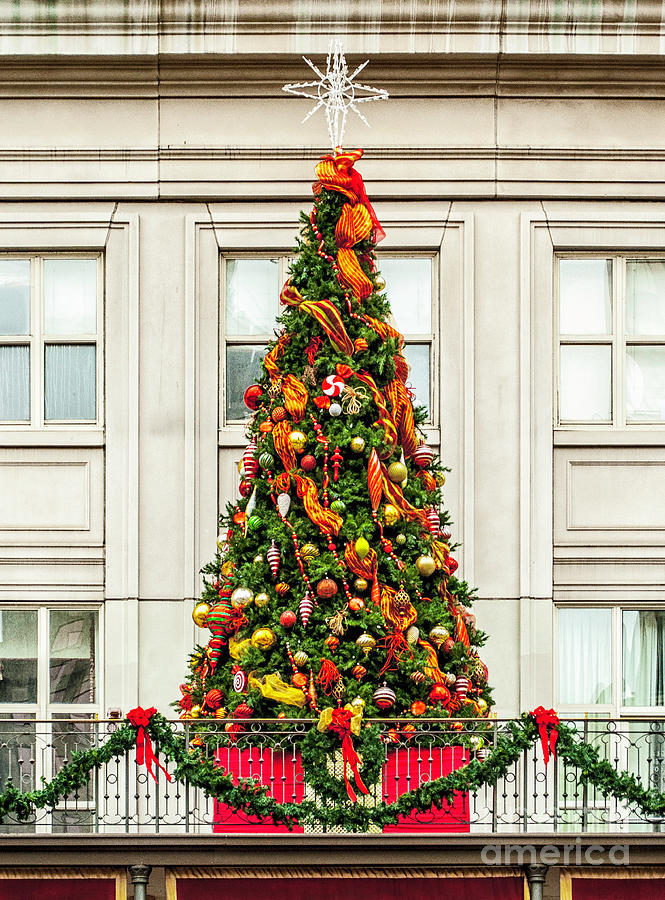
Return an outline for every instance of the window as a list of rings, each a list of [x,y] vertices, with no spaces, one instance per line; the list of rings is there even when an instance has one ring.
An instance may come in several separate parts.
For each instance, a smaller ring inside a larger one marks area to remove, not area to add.
[[[56,424],[94,424],[100,419],[101,345],[102,318],[101,256],[0,256],[0,423],[5,425],[39,427]]]
[[[279,292],[288,275],[289,257],[223,256],[222,261],[222,354],[224,423],[231,424],[244,421],[248,413],[243,401],[244,392],[247,386],[261,377],[260,363],[265,353],[267,342],[272,339],[275,320],[280,313]],[[377,264],[387,284],[386,292],[391,303],[396,325],[405,336],[405,354],[411,367],[410,384],[415,404],[425,406],[431,420],[431,410],[435,407],[433,393],[435,379],[432,378],[434,346],[432,299],[435,294],[433,286],[434,269],[432,256],[381,256]]]
[[[561,707],[579,711],[629,715],[648,713],[665,708],[665,609],[647,607],[633,608],[627,606],[599,607],[566,607],[558,608],[558,702]]]
[[[558,421],[561,425],[575,424],[604,425],[619,427],[665,423],[665,259],[614,254],[599,256],[561,256],[558,261],[558,324],[559,342]]]
[[[99,709],[98,680],[99,612],[92,608],[30,608],[14,606],[0,609],[0,791],[9,779],[24,791],[39,787],[41,777],[51,779],[74,752],[88,749],[94,744],[96,726],[91,720],[97,718]],[[88,784],[75,792],[47,816],[25,826],[25,830],[62,832],[90,830],[93,820],[94,798],[94,778]],[[0,826],[0,831],[13,830],[10,826]]]
[[[433,256],[386,256],[380,255],[377,266],[386,282],[386,293],[390,303],[396,326],[405,337],[405,355],[410,366],[409,386],[414,395],[413,401],[416,406],[423,406],[428,410],[428,422],[433,420],[432,411],[435,407],[433,395],[434,380],[432,376],[434,348],[433,319],[433,298],[436,294],[433,281],[434,275]]]

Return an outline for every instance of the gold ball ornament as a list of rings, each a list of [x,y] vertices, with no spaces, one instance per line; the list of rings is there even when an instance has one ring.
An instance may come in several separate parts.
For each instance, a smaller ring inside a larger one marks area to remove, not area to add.
[[[304,666],[307,662],[309,658],[308,654],[304,651],[300,650],[295,652],[293,656],[295,664],[300,667]]]
[[[239,587],[232,592],[230,600],[232,607],[239,609],[252,602],[253,597],[252,591],[249,588]]]
[[[474,751],[481,750],[484,746],[484,741],[482,737],[478,735],[471,735],[468,742],[470,749]]]
[[[407,536],[402,533],[400,533],[395,536],[394,540],[396,544],[400,545],[404,545],[406,542],[406,537]]]
[[[355,453],[362,453],[365,448],[365,440],[360,436],[354,436],[351,440],[349,445],[351,450]]]
[[[265,560],[263,554],[258,554],[254,557],[253,561],[255,565],[259,565],[263,564]]]
[[[292,448],[295,452],[300,453],[304,450],[307,444],[307,437],[300,431],[294,431],[290,433],[289,440]]]
[[[367,590],[368,586],[368,581],[361,577],[359,577],[354,580],[354,586],[355,590],[359,593],[363,593]]]
[[[278,582],[275,587],[276,592],[279,596],[283,596],[287,594],[290,590],[290,584],[283,582]]]
[[[219,707],[215,712],[215,714],[214,714],[216,718],[223,719],[227,718],[228,714],[227,709],[223,707]]]
[[[207,615],[210,610],[210,606],[206,603],[202,602],[195,606],[192,612],[192,618],[195,624],[199,627],[205,627],[205,620]]]
[[[374,277],[374,284],[375,288],[378,292],[382,292],[386,287],[386,281],[381,275],[377,274]]]
[[[189,718],[197,718],[201,716],[202,709],[200,705],[195,705],[190,708],[189,713]]]
[[[391,504],[386,504],[384,508],[384,520],[386,525],[391,526],[395,524],[399,519],[400,515],[399,511],[395,505]]]
[[[366,656],[376,645],[376,641],[374,637],[367,633],[362,633],[356,640],[356,644],[363,652]]]
[[[258,608],[262,608],[270,604],[270,599],[269,595],[265,592],[261,592],[255,596],[254,601],[255,604]]]
[[[407,470],[405,465],[400,462],[393,462],[388,469],[388,478],[394,483],[401,483],[407,476]]]
[[[435,476],[435,480],[437,485],[441,487],[445,484],[446,480],[446,475],[442,472],[438,472]]]
[[[478,708],[481,715],[484,716],[487,714],[489,708],[487,702],[483,698],[479,698],[476,702]]]
[[[260,627],[253,632],[251,639],[251,645],[262,650],[268,650],[274,646],[276,642],[276,636],[270,628],[266,627]]]
[[[305,543],[300,549],[300,555],[303,561],[308,563],[319,556],[319,551],[317,547],[312,543]]]
[[[450,638],[450,634],[446,628],[440,625],[436,625],[430,630],[429,635],[430,640],[438,649]]]
[[[428,555],[422,555],[416,559],[416,566],[420,574],[425,577],[429,577],[434,573],[436,566],[434,559]]]

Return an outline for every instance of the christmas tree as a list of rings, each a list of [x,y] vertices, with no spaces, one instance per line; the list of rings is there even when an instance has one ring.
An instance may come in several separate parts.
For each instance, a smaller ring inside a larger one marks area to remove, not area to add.
[[[350,700],[350,713],[364,708],[364,716],[422,716],[457,719],[487,717],[492,703],[486,668],[477,653],[486,636],[476,628],[468,585],[457,577],[448,514],[442,506],[443,467],[419,428],[425,420],[425,410],[413,406],[402,337],[390,321],[390,308],[374,249],[384,235],[355,166],[363,152],[337,150],[317,164],[312,213],[302,215],[296,254],[280,297],[283,308],[275,338],[268,346],[259,383],[246,387],[245,403],[252,412],[241,468],[240,500],[228,506],[220,526],[225,535],[214,560],[204,568],[205,590],[192,615],[205,636],[190,658],[190,672],[177,705],[185,718],[311,717],[323,723]],[[231,721],[226,730],[242,728]]]

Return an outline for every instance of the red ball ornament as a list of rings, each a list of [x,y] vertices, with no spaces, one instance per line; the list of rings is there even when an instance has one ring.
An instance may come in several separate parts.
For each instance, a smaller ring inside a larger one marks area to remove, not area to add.
[[[301,466],[304,471],[309,472],[313,471],[316,467],[317,464],[314,455],[309,454],[302,457],[301,462]]]
[[[351,611],[356,612],[364,608],[365,605],[363,599],[356,597],[349,599],[348,606]]]
[[[307,686],[308,680],[308,676],[303,673],[298,672],[294,674],[291,679],[292,683],[296,688],[303,689]]]
[[[253,714],[253,709],[250,707],[243,701],[236,708],[233,713],[233,718],[250,718]]]
[[[223,697],[221,690],[217,689],[211,689],[206,694],[204,700],[204,704],[212,710],[218,709],[221,705]]]
[[[448,638],[441,646],[441,650],[446,653],[450,653],[454,647],[455,642],[452,638]]]
[[[280,624],[285,628],[291,628],[295,625],[297,618],[295,613],[291,610],[285,610],[280,616]]]
[[[239,487],[239,492],[242,497],[248,497],[252,490],[252,486],[251,482],[246,480],[241,480]]]
[[[449,704],[451,697],[450,692],[446,685],[442,684],[435,684],[432,688],[429,694],[430,701],[434,704],[440,703],[445,707]]]
[[[339,646],[340,642],[338,637],[334,635],[330,635],[325,639],[324,643],[330,650],[333,654]]]
[[[415,716],[419,716],[424,714],[427,708],[425,702],[419,700],[413,702],[410,708],[411,713]]]
[[[272,410],[271,417],[273,422],[277,423],[286,419],[287,414],[285,409],[281,406],[277,406]]]
[[[327,599],[331,598],[337,593],[338,589],[336,582],[330,578],[327,577],[318,582],[316,589],[317,595],[322,598]]]
[[[259,384],[252,384],[244,391],[244,403],[250,410],[255,411],[259,406],[261,398],[263,395],[263,390]]]

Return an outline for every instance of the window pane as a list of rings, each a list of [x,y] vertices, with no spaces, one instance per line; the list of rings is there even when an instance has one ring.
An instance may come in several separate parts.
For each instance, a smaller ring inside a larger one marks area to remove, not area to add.
[[[279,276],[278,259],[228,259],[225,266],[226,276],[226,334],[234,335],[272,334],[275,320],[278,314]]]
[[[30,347],[21,345],[2,345],[0,349],[0,421],[30,421]]]
[[[562,259],[559,263],[560,307],[560,334],[608,334],[612,332],[611,293],[612,269],[612,261],[608,259]]]
[[[378,263],[381,274],[386,282],[386,292],[397,327],[404,334],[431,334],[432,276],[432,259],[424,257],[416,258],[387,258],[381,257]]]
[[[612,703],[611,680],[611,609],[576,609],[560,608],[558,614],[559,703],[580,705],[607,704]]]
[[[626,263],[626,332],[631,335],[646,335],[665,334],[665,260],[633,260]]]
[[[51,610],[49,614],[50,628],[49,632],[50,646],[50,703],[93,703],[95,699],[95,665],[97,614],[95,610]]]
[[[560,420],[565,421],[598,422],[607,422],[611,420],[611,347],[607,345],[565,345],[560,347],[560,381],[559,392]]]
[[[415,395],[413,402],[415,406],[424,406],[429,412],[430,406],[430,344],[406,344],[404,350],[404,354],[410,366],[410,370],[407,383]]]
[[[626,610],[622,612],[623,704],[627,706],[665,706],[665,610]]]
[[[94,334],[96,330],[97,259],[46,259],[43,264],[44,282],[44,329],[46,334]]]
[[[16,260],[0,258],[0,333],[7,335],[30,334],[30,260]]]
[[[626,415],[628,421],[665,421],[665,346],[628,346],[626,350]]]
[[[0,703],[37,703],[37,610],[0,610],[0,661],[2,678],[0,682]]]
[[[46,420],[94,420],[96,416],[96,345],[63,344],[61,345],[46,345],[45,352],[44,389],[45,393],[44,415]]]
[[[226,421],[241,421],[249,415],[249,411],[245,405],[243,398],[246,387],[260,379],[262,373],[260,364],[266,352],[266,347],[257,345],[228,345],[226,349],[226,382],[225,386],[226,406]]]

